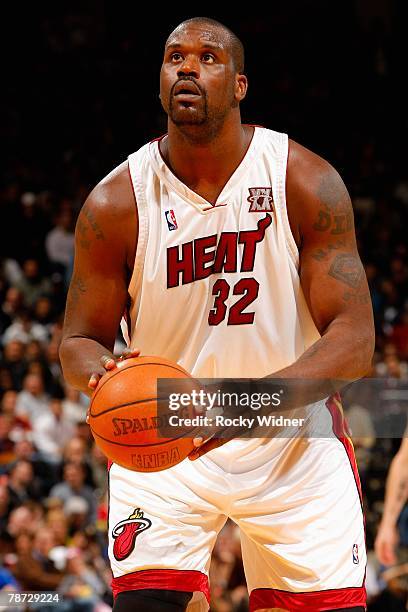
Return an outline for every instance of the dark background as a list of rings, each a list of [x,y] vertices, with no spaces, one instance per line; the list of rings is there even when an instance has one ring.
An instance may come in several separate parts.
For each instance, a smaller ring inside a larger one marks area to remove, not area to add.
[[[95,1],[17,4],[2,12],[1,53],[0,137],[3,145],[0,172],[0,296],[3,301],[13,281],[2,267],[10,258],[23,268],[26,258],[35,258],[40,267],[40,276],[52,282],[48,294],[52,302],[49,342],[58,344],[70,267],[63,269],[50,260],[43,245],[47,234],[55,225],[57,212],[71,210],[73,223],[84,200],[94,184],[148,140],[166,132],[166,119],[159,102],[159,71],[165,38],[184,19],[202,14],[224,22],[244,41],[249,92],[242,106],[243,121],[286,132],[289,136],[329,160],[341,173],[353,198],[360,252],[367,271],[375,314],[377,341],[372,376],[405,381],[408,376],[408,258],[407,254],[408,174],[406,147],[408,120],[406,95],[408,2],[395,0],[277,0],[267,6],[253,3],[236,10],[201,5],[185,11]],[[386,469],[400,442],[383,439],[360,451],[367,517],[368,545],[372,546],[382,507]],[[30,362],[23,354],[19,368],[11,367],[3,353],[0,368],[13,370],[13,389],[20,394]],[[1,460],[1,450],[7,447],[13,460],[14,443],[8,434],[0,433],[0,464],[7,479],[11,463]],[[238,560],[230,578],[230,590],[215,593],[220,602],[242,584]],[[62,385],[51,372],[45,389],[51,395]],[[35,203],[29,208],[21,202],[26,191],[34,194]],[[0,318],[0,337],[14,319]],[[381,435],[381,423],[374,423],[374,438]],[[42,346],[42,358],[47,368],[47,348]],[[0,396],[8,389],[3,375]],[[216,562],[222,563],[222,550],[215,553]],[[36,500],[43,505],[47,490]],[[92,440],[88,440],[88,452],[92,453]],[[407,540],[402,522],[402,538]],[[405,407],[395,408],[405,414]]]

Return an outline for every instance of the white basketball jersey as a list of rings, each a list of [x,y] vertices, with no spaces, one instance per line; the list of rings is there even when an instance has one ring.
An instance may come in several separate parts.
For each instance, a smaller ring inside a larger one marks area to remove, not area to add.
[[[130,346],[139,348],[142,354],[163,356],[178,363],[197,377],[261,377],[290,365],[312,344],[320,337],[312,319],[300,286],[298,271],[298,251],[290,229],[286,207],[285,188],[288,142],[287,135],[255,126],[252,141],[243,160],[225,185],[214,206],[180,181],[171,171],[161,156],[158,140],[148,143],[129,157],[129,168],[138,209],[139,231],[135,264],[129,287],[131,301],[129,315]]]

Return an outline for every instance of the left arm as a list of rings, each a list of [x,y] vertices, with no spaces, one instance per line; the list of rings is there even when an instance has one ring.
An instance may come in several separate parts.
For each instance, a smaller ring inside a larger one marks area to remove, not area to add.
[[[287,205],[292,232],[298,244],[300,256],[300,267],[299,272],[302,289],[311,314],[321,338],[305,351],[292,365],[270,375],[274,378],[327,379],[349,382],[364,376],[369,370],[374,348],[374,327],[370,295],[364,270],[357,249],[351,201],[345,185],[337,172],[323,159],[297,144],[290,142],[287,177]]]

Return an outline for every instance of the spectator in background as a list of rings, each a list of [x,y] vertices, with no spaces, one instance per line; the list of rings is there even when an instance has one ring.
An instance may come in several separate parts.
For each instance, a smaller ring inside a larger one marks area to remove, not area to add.
[[[88,514],[86,522],[88,524],[93,523],[96,518],[96,501],[93,489],[85,484],[86,471],[84,465],[71,462],[65,464],[63,471],[63,481],[52,488],[49,495],[51,498],[55,497],[67,504],[72,497],[81,497],[88,503]]]
[[[0,393],[9,390],[13,390],[14,388],[12,376],[10,370],[4,366],[0,366]]]
[[[0,334],[3,334],[6,329],[10,326],[17,315],[18,311],[22,308],[23,304],[23,295],[21,291],[15,287],[11,287],[7,290],[5,298],[2,302],[0,306]]]
[[[392,333],[390,337],[391,342],[394,344],[399,355],[403,361],[408,361],[408,307],[406,307],[404,311],[399,318],[398,321],[394,327]]]
[[[51,340],[47,347],[46,352],[47,364],[55,382],[63,389],[65,382],[63,377],[62,370],[59,357],[59,341],[55,340]]]
[[[33,361],[41,361],[44,357],[44,348],[41,342],[37,340],[30,340],[26,345],[25,349],[25,353],[26,361],[29,363]]]
[[[387,342],[384,347],[383,351],[382,360],[377,364],[375,369],[377,376],[382,377],[394,376],[390,371],[390,364],[391,362],[391,372],[396,373],[398,378],[407,379],[408,377],[408,364],[404,361],[400,361],[395,343]]]
[[[65,572],[65,576],[59,587],[59,591],[67,601],[72,603],[72,606],[66,608],[67,612],[73,612],[78,609],[82,612],[94,612],[101,601],[106,589],[104,584],[93,569],[85,562],[82,551],[76,548],[68,548],[67,563]]]
[[[6,484],[0,484],[0,540],[7,529],[7,524],[9,515],[11,508],[9,494]]]
[[[8,484],[8,490],[10,499],[10,503],[13,508],[17,508],[21,505],[31,500],[35,500],[40,498],[37,484],[34,480],[34,475],[32,466],[30,461],[20,459],[14,463],[10,470]]]
[[[46,526],[52,531],[55,543],[57,547],[65,547],[67,543],[68,539],[68,522],[67,517],[64,512],[62,508],[51,507],[48,511],[46,515]]]
[[[10,437],[13,442],[24,437],[24,434],[32,428],[27,418],[20,416],[16,414],[17,397],[18,395],[16,391],[12,390],[6,390],[0,403],[1,413],[9,419],[10,427]]]
[[[408,438],[405,436],[397,453],[391,463],[387,479],[383,516],[378,531],[375,543],[375,548],[378,559],[384,565],[391,565],[397,563],[396,549],[400,539],[397,526],[397,522],[401,512],[408,498]],[[408,435],[408,429],[405,434]]]
[[[18,590],[18,584],[11,572],[0,564],[0,592],[5,591],[10,592],[14,592]],[[6,610],[8,608],[3,608]]]
[[[4,345],[3,356],[0,362],[0,366],[10,371],[13,383],[13,388],[18,391],[20,391],[22,387],[24,374],[26,370],[25,353],[25,346],[21,341],[13,340]]]
[[[18,261],[23,261],[29,257],[33,257],[42,260],[44,257],[44,239],[50,225],[49,219],[43,213],[38,203],[38,196],[32,192],[26,192],[21,196],[20,207],[17,213],[17,218],[18,224],[14,235],[18,235],[19,239],[15,247],[15,256]]]
[[[40,296],[35,303],[33,311],[33,316],[34,320],[46,328],[49,339],[52,333],[52,326],[55,316],[55,314],[51,300],[48,296]]]
[[[44,346],[49,339],[48,333],[45,327],[39,323],[34,321],[30,309],[26,308],[19,309],[19,311],[14,321],[5,331],[3,335],[3,343],[6,344],[13,340],[17,340],[26,345],[32,341],[37,341]]]
[[[33,440],[38,450],[46,461],[53,463],[58,463],[62,460],[63,448],[74,435],[75,431],[74,426],[64,417],[61,397],[51,397],[48,403],[49,410],[32,420],[33,436]]]
[[[94,482],[98,492],[101,499],[106,491],[108,482],[107,461],[107,457],[94,442],[92,447],[91,458],[90,464],[91,464],[93,482]]]
[[[57,270],[61,269],[64,275],[65,275],[73,260],[74,248],[73,217],[72,212],[68,207],[64,207],[60,211],[55,220],[55,226],[47,235],[45,241],[45,246],[49,261],[55,265]]]
[[[67,517],[69,533],[72,535],[79,531],[82,531],[93,524],[89,520],[89,511],[90,511],[88,502],[82,497],[76,496],[71,496],[66,502],[64,506],[64,511]]]
[[[14,451],[15,460],[26,460],[30,462],[33,469],[35,481],[41,492],[42,496],[46,496],[51,488],[58,481],[57,470],[52,468],[53,466],[45,462],[34,446],[32,440],[24,436],[15,442]]]
[[[13,574],[20,584],[23,590],[32,591],[56,591],[63,577],[62,573],[55,569],[52,563],[44,560],[43,556],[38,554],[38,550],[34,546],[35,536],[29,533],[20,533],[16,539],[16,548],[17,558],[16,563],[12,569]]]
[[[66,383],[64,385],[65,397],[63,401],[64,415],[71,423],[76,424],[85,421],[86,417],[86,413],[87,407],[81,400],[81,395],[79,391],[75,389],[71,386]],[[87,398],[87,404],[89,401]]]
[[[15,542],[18,535],[22,533],[34,533],[38,526],[30,509],[24,505],[23,505],[11,510],[8,520],[7,527],[0,540],[0,553],[4,554],[7,553],[15,553]]]
[[[14,444],[10,437],[11,425],[10,419],[7,415],[0,414],[0,466],[10,463],[14,458]]]
[[[52,284],[49,278],[42,275],[40,271],[40,265],[38,259],[26,259],[23,264],[23,277],[16,285],[23,295],[25,304],[30,307],[34,306],[36,301],[42,296],[51,295],[52,291]]]
[[[43,378],[37,374],[29,374],[24,378],[23,385],[23,390],[18,395],[16,407],[16,413],[28,419],[31,424],[34,419],[38,419],[41,415],[48,414],[48,407],[49,397],[45,392]]]

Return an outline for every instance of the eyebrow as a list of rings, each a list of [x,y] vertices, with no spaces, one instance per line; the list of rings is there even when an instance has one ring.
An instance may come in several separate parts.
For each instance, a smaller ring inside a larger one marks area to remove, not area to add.
[[[206,42],[202,43],[202,48],[208,48],[221,51],[225,48],[224,47],[218,44],[210,42]],[[179,48],[183,46],[182,43],[180,43],[174,42],[176,43],[171,43],[166,46],[166,49],[175,48]]]

